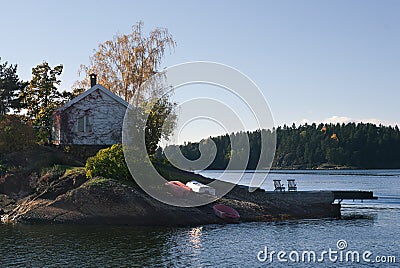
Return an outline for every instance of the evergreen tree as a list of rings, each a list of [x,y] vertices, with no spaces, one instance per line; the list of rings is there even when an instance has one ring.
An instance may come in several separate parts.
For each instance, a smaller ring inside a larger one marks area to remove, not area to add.
[[[32,79],[24,91],[22,95],[28,118],[32,121],[33,126],[37,129],[37,137],[38,141],[46,143],[50,142],[52,121],[52,116],[54,111],[62,102],[62,94],[58,91],[57,87],[61,82],[58,77],[61,75],[63,68],[62,64],[51,68],[47,62],[43,62],[32,69]]]
[[[19,95],[21,91],[27,85],[18,78],[17,71],[17,65],[8,65],[8,62],[3,62],[5,63],[0,64],[0,115],[3,115],[9,113],[11,109],[16,109],[16,110],[20,109],[20,100]]]
[[[347,123],[349,124],[307,125],[295,127],[294,123],[291,127],[285,125],[274,130],[277,138],[275,157],[272,167],[279,168],[315,168],[323,164],[337,165],[360,168],[400,168],[400,131],[398,126],[395,127],[360,123]],[[239,147],[231,151],[231,141],[244,144],[246,138],[249,137],[250,151],[247,169],[255,169],[261,161],[261,167],[268,167],[266,159],[260,159],[261,152],[260,135],[262,131],[272,134],[271,130],[259,130],[252,132],[240,132],[212,138],[217,148],[217,154],[209,169],[225,169],[231,159],[244,159],[248,156]],[[184,156],[193,161],[201,155],[198,149],[198,143],[188,143],[180,147]],[[273,148],[264,148],[268,151]]]

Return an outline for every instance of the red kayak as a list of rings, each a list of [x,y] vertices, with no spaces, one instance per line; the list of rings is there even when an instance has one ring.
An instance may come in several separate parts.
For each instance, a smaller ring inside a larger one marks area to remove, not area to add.
[[[234,209],[228,206],[220,204],[216,204],[218,205],[214,205],[213,208],[215,215],[229,222],[236,222],[239,220],[240,216],[238,212]]]
[[[183,183],[179,181],[170,181],[166,183],[165,184],[169,189],[172,194],[177,197],[187,197],[190,193],[192,191],[190,187],[187,186]]]

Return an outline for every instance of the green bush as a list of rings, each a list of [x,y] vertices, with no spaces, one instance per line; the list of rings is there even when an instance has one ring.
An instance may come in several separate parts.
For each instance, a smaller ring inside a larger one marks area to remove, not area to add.
[[[100,176],[101,177],[119,180],[130,180],[131,176],[125,161],[122,145],[116,144],[108,148],[100,150],[95,156],[88,158],[85,168],[86,168],[86,176],[89,178]]]
[[[32,147],[35,143],[35,134],[33,129],[30,125],[26,123],[19,117],[15,115],[0,115],[0,155],[17,151],[21,151],[28,148]]]

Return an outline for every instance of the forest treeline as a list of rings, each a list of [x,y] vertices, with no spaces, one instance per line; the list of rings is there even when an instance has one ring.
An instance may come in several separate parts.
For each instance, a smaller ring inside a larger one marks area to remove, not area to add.
[[[231,139],[237,140],[244,139],[248,136],[250,151],[247,169],[256,169],[260,156],[261,148],[260,143],[262,134],[268,139],[276,135],[276,151],[272,163],[272,168],[311,168],[335,166],[372,169],[373,168],[400,168],[400,132],[398,126],[385,126],[366,123],[349,123],[347,124],[325,124],[297,125],[278,127],[272,131],[266,130],[259,130],[251,132],[242,132],[210,138],[200,142],[208,143],[212,140],[215,144],[217,149],[216,156],[208,169],[226,169],[230,158],[242,159],[241,150],[231,150]],[[183,156],[194,161],[200,157],[199,143],[186,143],[180,146]],[[264,168],[268,166],[268,160],[261,158],[259,167]],[[263,150],[270,150],[269,146]]]

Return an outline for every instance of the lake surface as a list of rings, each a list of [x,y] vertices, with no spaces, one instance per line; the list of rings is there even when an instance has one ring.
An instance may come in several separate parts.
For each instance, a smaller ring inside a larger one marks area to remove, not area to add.
[[[344,201],[342,208],[343,218],[339,220],[325,219],[262,223],[247,223],[224,225],[209,225],[180,228],[97,226],[37,225],[0,225],[0,267],[193,267],[311,267],[400,267],[400,170],[375,170],[363,171],[272,171],[261,188],[273,190],[272,179],[295,179],[299,190],[372,190],[380,199],[369,201]],[[279,260],[276,254],[264,260],[266,247],[268,253],[281,251],[287,254]],[[210,177],[217,177],[222,173],[215,171],[206,171],[201,174]],[[247,172],[240,183],[246,184],[254,173]],[[310,263],[307,258],[313,251],[316,255],[316,263]],[[352,259],[348,251],[360,253],[360,260]],[[393,262],[393,255],[397,263],[376,263],[376,260]],[[322,252],[331,250],[331,258]],[[267,176],[262,172],[257,172],[255,176]],[[361,257],[366,254],[365,260]]]

